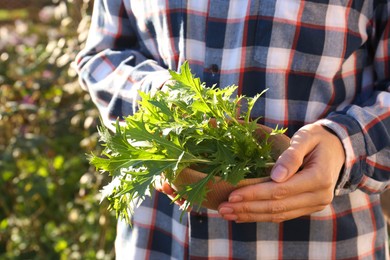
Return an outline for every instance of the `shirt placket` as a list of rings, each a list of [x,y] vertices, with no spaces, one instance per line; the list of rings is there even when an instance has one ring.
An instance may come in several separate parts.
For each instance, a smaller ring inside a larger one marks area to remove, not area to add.
[[[211,86],[211,85],[219,83],[219,79],[221,70],[221,64],[223,51],[224,47],[226,26],[227,26],[226,19],[229,8],[229,1],[209,1],[209,10],[207,19],[206,23],[205,40],[205,62],[204,67],[203,78],[206,83]]]

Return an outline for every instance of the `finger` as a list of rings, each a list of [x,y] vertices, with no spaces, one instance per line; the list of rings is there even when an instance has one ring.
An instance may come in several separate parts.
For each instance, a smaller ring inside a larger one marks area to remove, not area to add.
[[[172,195],[172,197],[175,193],[175,191],[168,182],[163,182],[161,186],[161,188],[162,192],[168,195]]]
[[[229,214],[223,215],[223,219],[230,221],[235,221],[239,223],[250,222],[269,222],[280,223],[289,220],[308,215],[323,210],[323,207],[310,207],[306,208],[298,209],[286,212],[270,214],[259,214],[251,213],[233,214]]]
[[[162,192],[166,194],[171,200],[180,206],[185,202],[185,199],[181,198],[178,197],[176,191],[168,184],[170,183],[165,182],[163,183],[162,184]]]
[[[325,191],[320,191],[316,192],[311,192],[303,193],[293,197],[289,197],[285,199],[281,200],[250,201],[246,201],[235,203],[223,203],[219,206],[218,210],[221,215],[228,214],[243,214],[247,213],[264,214],[273,214],[287,212],[292,211],[303,208],[314,207],[324,207],[330,204],[333,198],[333,194]]]
[[[293,176],[287,181],[282,183],[268,182],[247,186],[234,190],[229,196],[228,202],[254,201],[267,200],[280,200],[289,197],[295,196],[302,193],[319,191],[323,190],[333,195],[333,190],[334,182],[332,178],[326,178],[323,173],[326,172],[325,166],[314,163],[310,163],[310,164]]]
[[[182,208],[184,208],[187,210],[191,210],[191,208],[187,206],[186,205],[186,201],[184,198],[180,198],[178,197],[175,189],[173,189],[169,183],[165,181],[161,181],[163,182],[157,182],[155,185],[155,189],[158,191],[163,193],[169,197],[174,203]]]
[[[281,182],[285,181],[295,174],[303,164],[305,157],[314,149],[317,144],[317,140],[314,137],[310,130],[304,127],[302,128],[291,138],[290,147],[282,153],[276,162],[271,173],[271,178],[276,182]]]

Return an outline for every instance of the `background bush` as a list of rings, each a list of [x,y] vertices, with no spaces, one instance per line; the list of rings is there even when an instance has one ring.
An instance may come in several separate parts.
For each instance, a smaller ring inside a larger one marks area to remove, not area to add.
[[[86,0],[39,1],[14,0],[0,2],[0,177],[0,259],[113,259],[113,243],[115,232],[115,220],[113,215],[106,210],[107,206],[99,204],[99,191],[105,181],[102,175],[97,174],[88,164],[85,154],[97,149],[97,141],[96,126],[98,114],[88,95],[80,89],[72,63],[85,40],[90,18],[92,1]]]

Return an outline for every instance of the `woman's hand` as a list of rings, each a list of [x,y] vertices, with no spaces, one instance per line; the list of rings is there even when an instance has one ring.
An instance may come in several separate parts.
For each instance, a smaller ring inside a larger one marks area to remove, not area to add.
[[[183,208],[186,201],[185,199],[181,199],[175,200],[175,199],[177,195],[176,190],[174,190],[171,186],[163,177],[160,178],[162,179],[154,184],[154,188],[158,191],[163,193],[167,195],[174,203],[182,208]],[[189,211],[192,209],[190,208],[186,209]]]
[[[345,160],[345,156],[343,147],[339,138],[319,124],[311,124],[302,128],[292,137],[290,147],[279,157],[271,174],[272,182],[263,183],[249,186],[238,189],[232,192],[229,197],[229,202],[220,203],[219,212],[224,219],[239,222],[277,222],[277,223],[313,213],[323,209],[333,201],[334,191],[341,170]]]

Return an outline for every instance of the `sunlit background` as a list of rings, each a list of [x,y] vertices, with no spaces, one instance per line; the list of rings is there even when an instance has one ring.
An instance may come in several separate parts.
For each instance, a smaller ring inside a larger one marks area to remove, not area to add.
[[[77,53],[85,42],[93,0],[0,0],[0,259],[114,259],[115,217],[106,210],[107,204],[99,204],[100,196],[99,190],[107,181],[88,164],[85,154],[93,151],[98,152],[96,127],[98,120],[98,114],[87,93],[81,91],[72,64]],[[388,195],[384,195],[385,211],[389,208]]]
[[[98,115],[88,95],[80,89],[72,63],[85,40],[93,1],[85,0],[0,0],[0,259],[113,259],[113,242],[115,234],[115,217],[106,210],[107,206],[99,204],[100,189],[105,180],[89,166],[85,154],[97,149],[97,140],[96,127]]]

